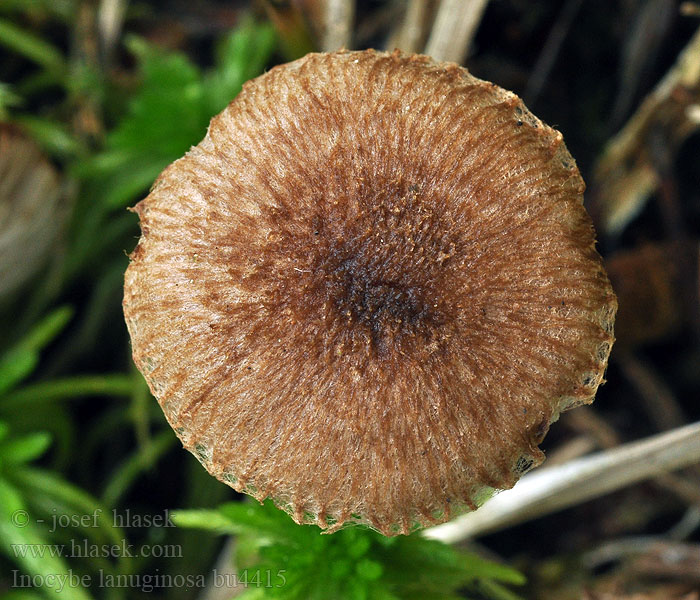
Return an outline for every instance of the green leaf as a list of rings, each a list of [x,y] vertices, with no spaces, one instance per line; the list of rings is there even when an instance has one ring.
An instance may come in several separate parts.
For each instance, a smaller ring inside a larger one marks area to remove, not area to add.
[[[0,459],[4,462],[14,465],[34,460],[42,455],[51,443],[51,437],[48,433],[42,432],[38,432],[13,439],[0,441]]]
[[[91,159],[85,160],[76,168],[76,172],[89,177],[96,187],[92,194],[110,209],[128,205],[145,193],[158,175],[166,166],[179,158],[204,137],[211,117],[222,110],[237,94],[245,81],[259,74],[267,63],[275,46],[275,33],[269,24],[257,24],[251,20],[246,20],[221,41],[217,48],[216,66],[204,75],[184,54],[164,51],[135,36],[126,37],[126,45],[137,58],[141,75],[141,84],[128,103],[126,114],[107,137],[104,151]]]
[[[267,596],[264,588],[249,588],[244,592],[237,596],[238,600],[263,600]]]
[[[82,151],[82,147],[76,138],[70,133],[68,128],[63,124],[54,120],[28,115],[18,115],[13,118],[13,122],[18,124],[51,155],[60,157],[71,156],[78,154]]]
[[[110,188],[105,191],[102,200],[109,208],[116,208],[130,204],[134,198],[138,196],[145,190],[147,191],[158,176],[171,161],[170,158],[154,156],[141,159],[134,159],[125,164],[119,172],[115,173],[109,178]]]
[[[7,353],[0,361],[0,394],[8,390],[31,374],[37,365],[39,358],[37,353],[30,350],[18,348]]]
[[[36,592],[32,590],[13,590],[13,591],[5,593],[1,596],[2,600],[45,600],[45,597]]]
[[[460,557],[462,570],[466,573],[470,573],[475,577],[479,577],[491,579],[505,583],[517,585],[524,585],[527,579],[519,572],[513,568],[484,559],[473,553],[471,554],[465,554]]]
[[[201,76],[198,70],[185,55],[178,53],[166,53],[139,38],[132,36],[127,38],[126,45],[139,59],[143,80],[141,90],[130,102],[128,115],[111,135],[108,141],[108,147],[129,151],[138,156],[147,156],[150,151],[162,157],[178,158],[194,143],[198,142],[205,133],[208,116],[203,112]]]
[[[264,544],[273,539],[286,538],[284,527],[280,527],[279,521],[269,516],[266,512],[248,502],[233,502],[222,505],[217,510],[188,510],[176,511],[173,515],[174,524],[184,527],[190,527],[228,534],[248,534],[255,537],[257,545]]]
[[[501,584],[523,584],[524,577],[508,567],[493,563],[473,554],[465,554],[452,547],[416,534],[388,538],[359,526],[349,527],[331,535],[323,535],[317,526],[297,526],[288,516],[268,501],[262,507],[252,502],[234,502],[223,505],[214,511],[178,511],[174,519],[179,526],[204,529],[218,533],[237,534],[237,564],[249,573],[284,570],[286,583],[282,588],[266,588],[265,597],[306,600],[331,597],[346,600],[366,599],[371,600],[459,600],[461,589],[471,589],[485,598],[513,600],[518,597]]]
[[[29,385],[7,394],[4,398],[0,398],[0,408],[4,412],[11,410],[21,409],[31,405],[89,396],[127,396],[131,394],[134,384],[132,379],[127,375],[94,375],[63,378]]]
[[[524,600],[521,596],[504,587],[499,583],[495,581],[485,579],[480,582],[480,589],[484,595],[493,600]]]
[[[66,65],[63,56],[59,50],[44,40],[4,19],[0,19],[0,44],[42,66],[55,75],[57,79],[63,76],[66,70]]]
[[[8,120],[9,116],[9,111],[6,109],[18,106],[22,103],[22,98],[14,92],[12,87],[8,84],[0,82],[0,119],[4,120]]]
[[[113,543],[118,544],[125,538],[121,529],[114,527],[109,512],[104,504],[100,503],[95,497],[51,472],[46,470],[30,467],[14,470],[7,476],[17,489],[21,490],[27,498],[35,497],[49,499],[56,510],[55,513],[97,515],[96,521],[91,523],[91,529],[99,530],[102,535]],[[92,524],[96,524],[97,528],[92,528]]]
[[[382,576],[383,570],[381,564],[378,562],[367,559],[364,559],[357,563],[356,570],[358,576],[364,579],[371,580],[375,580]]]
[[[61,598],[72,600],[89,600],[90,595],[80,587],[65,584],[71,573],[65,561],[59,556],[55,555],[56,547],[51,544],[40,533],[20,494],[7,480],[0,478],[0,550],[14,563],[18,565],[29,574],[35,576],[45,589],[61,594]]]
[[[241,532],[241,528],[235,524],[227,517],[217,510],[195,509],[189,510],[176,510],[171,513],[171,518],[174,524],[181,527],[205,530],[218,534],[233,534]]]
[[[269,60],[276,44],[274,28],[269,24],[258,24],[252,19],[245,19],[241,25],[220,41],[216,49],[216,66],[205,78],[205,94],[208,113],[212,115],[221,111],[231,102],[240,91],[245,82],[261,73]]]
[[[111,506],[116,505],[119,499],[142,472],[152,467],[175,443],[177,439],[170,429],[162,432],[153,438],[142,448],[134,452],[112,475],[103,495],[104,503]]]
[[[62,331],[73,315],[74,310],[66,305],[55,310],[37,324],[22,340],[15,348],[37,352],[43,349],[49,343]]]
[[[92,193],[106,207],[113,208],[129,204],[150,186],[158,174],[170,163],[179,158],[194,144],[198,143],[205,134],[209,116],[204,108],[201,72],[182,53],[167,53],[137,37],[126,37],[126,45],[137,58],[142,79],[140,87],[128,103],[126,115],[107,136],[105,150],[91,160],[84,161],[78,168],[82,174],[90,176],[96,187]]]
[[[57,309],[42,320],[18,343],[0,358],[0,394],[4,393],[32,373],[39,361],[39,351],[53,339],[65,326],[72,315],[72,310],[67,307]]]
[[[371,539],[367,536],[359,536],[356,540],[352,540],[347,546],[347,552],[349,556],[356,559],[362,557],[367,553],[371,546]]]
[[[6,13],[31,11],[34,13],[42,11],[56,16],[67,22],[71,19],[75,19],[75,4],[74,0],[3,0],[0,3],[0,12]]]

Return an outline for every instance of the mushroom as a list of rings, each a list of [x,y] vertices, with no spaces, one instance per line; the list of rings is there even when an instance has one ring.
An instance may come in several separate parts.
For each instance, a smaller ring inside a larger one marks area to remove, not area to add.
[[[592,400],[603,376],[612,342],[616,300],[595,248],[593,226],[582,204],[583,180],[560,135],[533,116],[514,94],[474,77],[456,64],[436,63],[426,56],[369,51],[314,54],[276,68],[246,84],[237,98],[213,120],[203,141],[160,175],[147,198],[135,206],[143,231],[126,274],[124,309],[136,361],[175,432],[214,477],[260,500],[270,497],[299,523],[315,523],[331,532],[348,522],[363,523],[389,536],[447,520],[456,512],[475,508],[491,490],[510,488],[523,473],[544,459],[538,445],[561,411]]]
[[[62,230],[68,211],[68,187],[34,141],[25,135],[15,126],[0,123],[0,303],[15,295],[48,261]]]

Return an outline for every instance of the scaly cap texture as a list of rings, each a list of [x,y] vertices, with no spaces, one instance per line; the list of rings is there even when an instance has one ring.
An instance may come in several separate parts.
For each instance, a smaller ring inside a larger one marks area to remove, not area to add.
[[[143,230],[126,275],[124,309],[133,345],[134,359],[183,444],[220,480],[261,500],[270,496],[298,522],[314,522],[333,531],[348,521],[362,522],[388,535],[448,519],[457,510],[474,507],[485,491],[511,487],[522,473],[544,458],[537,446],[561,410],[591,401],[602,379],[611,345],[616,301],[594,245],[592,224],[581,203],[584,184],[560,134],[535,118],[515,95],[470,75],[465,69],[414,55],[343,51],[311,55],[279,67],[248,83],[238,97],[212,121],[204,141],[161,173],[149,196],[135,207]]]

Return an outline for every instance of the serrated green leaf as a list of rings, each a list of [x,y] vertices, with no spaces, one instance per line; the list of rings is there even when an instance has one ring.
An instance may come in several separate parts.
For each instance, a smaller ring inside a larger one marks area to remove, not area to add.
[[[269,60],[276,44],[274,28],[269,24],[259,24],[249,18],[218,43],[216,50],[216,65],[204,80],[207,112],[213,115],[224,109],[237,95],[246,81],[260,74]]]
[[[276,509],[269,500],[262,507],[250,501],[225,504],[215,511],[186,511],[178,524],[237,535],[237,564],[250,570],[286,570],[287,583],[283,589],[267,589],[266,597],[305,600],[330,597],[346,600],[365,597],[369,600],[419,599],[424,600],[456,600],[460,598],[459,590],[471,586],[483,595],[485,589],[492,591],[494,600],[504,594],[512,594],[503,584],[523,584],[524,577],[507,566],[495,564],[473,554],[465,554],[452,547],[416,534],[388,539],[375,532],[359,527],[349,527],[331,535],[323,535],[317,526],[297,526],[283,511]],[[482,586],[483,582],[494,584],[486,588]]]
[[[195,65],[183,54],[164,51],[135,36],[126,38],[126,46],[137,57],[142,80],[140,87],[128,103],[126,115],[107,136],[104,151],[92,159],[83,161],[76,169],[76,173],[93,178],[95,186],[94,194],[108,209],[127,205],[149,188],[159,173],[169,164],[181,156],[194,144],[198,143],[205,134],[209,118],[205,109],[201,74]]]
[[[145,156],[152,152],[160,156],[178,158],[194,143],[198,142],[205,134],[208,117],[203,110],[201,76],[198,70],[185,55],[178,53],[166,53],[134,36],[127,38],[127,46],[139,59],[143,80],[141,88],[130,103],[128,115],[110,135],[108,141],[108,148],[130,149],[138,155]]]
[[[166,166],[181,157],[204,137],[211,117],[222,110],[237,94],[245,81],[259,74],[269,59],[275,45],[274,31],[269,24],[257,24],[249,19],[222,40],[218,46],[216,66],[204,75],[184,54],[164,51],[133,35],[126,38],[126,46],[137,58],[141,75],[141,85],[128,103],[126,115],[108,135],[104,151],[92,159],[86,160],[76,167],[76,172],[91,178],[95,185],[94,194],[108,209],[128,205],[145,193],[158,175]]]
[[[219,512],[230,520],[232,524],[238,528],[237,533],[253,535],[259,543],[265,543],[270,540],[291,541],[290,533],[298,533],[303,536],[307,532],[308,526],[297,526],[288,515],[272,506],[266,511],[266,507],[257,505],[252,502],[231,502],[219,507]],[[268,505],[273,504],[269,501]]]
[[[128,204],[143,192],[148,190],[158,176],[171,161],[170,158],[153,156],[142,160],[131,160],[120,170],[112,175],[103,182],[105,190],[102,199],[103,203],[110,208],[117,208]]]

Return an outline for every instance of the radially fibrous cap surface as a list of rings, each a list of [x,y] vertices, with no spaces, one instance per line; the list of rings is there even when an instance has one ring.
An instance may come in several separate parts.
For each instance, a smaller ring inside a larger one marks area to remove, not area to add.
[[[203,141],[161,174],[148,197],[136,206],[143,230],[126,275],[124,308],[136,363],[185,447],[195,453],[212,475],[259,499],[270,497],[296,519],[334,530],[347,521],[362,522],[386,534],[406,533],[416,526],[444,521],[456,511],[474,507],[486,490],[511,487],[523,472],[544,458],[537,446],[560,411],[591,400],[602,380],[610,349],[616,301],[595,247],[593,227],[582,203],[583,181],[559,134],[534,117],[514,94],[471,76],[465,69],[412,54],[345,51],[311,55],[274,69],[247,84],[237,98],[213,120]]]

